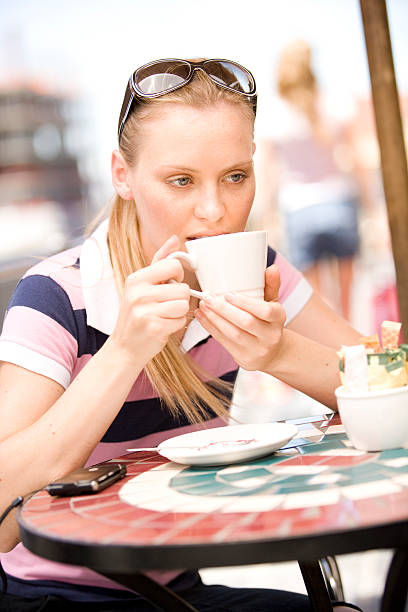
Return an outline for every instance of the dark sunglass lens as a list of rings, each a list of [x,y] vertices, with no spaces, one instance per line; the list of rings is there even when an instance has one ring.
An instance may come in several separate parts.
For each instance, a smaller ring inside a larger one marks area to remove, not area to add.
[[[191,72],[188,64],[183,62],[158,62],[140,69],[134,75],[135,84],[142,94],[159,94],[178,86],[186,80]]]
[[[248,94],[253,93],[255,89],[255,84],[251,74],[241,67],[230,62],[214,61],[209,61],[205,62],[205,68],[208,74],[218,83]]]

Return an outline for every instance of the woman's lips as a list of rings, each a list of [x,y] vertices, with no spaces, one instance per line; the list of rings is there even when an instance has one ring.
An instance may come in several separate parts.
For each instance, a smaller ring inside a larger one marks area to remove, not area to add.
[[[211,237],[222,235],[230,232],[218,232],[216,233],[211,233],[199,234],[192,236],[187,237],[187,240],[193,240],[202,238]]]

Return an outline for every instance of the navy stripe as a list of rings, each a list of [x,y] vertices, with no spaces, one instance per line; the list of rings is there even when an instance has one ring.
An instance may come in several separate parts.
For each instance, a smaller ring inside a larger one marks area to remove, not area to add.
[[[173,416],[162,404],[158,397],[148,399],[125,402],[120,411],[106,432],[101,441],[111,443],[122,442],[143,437],[150,434],[189,425],[190,423],[184,415],[180,415],[178,418]],[[224,381],[234,383],[237,375],[237,369],[220,377]],[[208,420],[217,416],[212,410],[208,409]],[[231,394],[226,394],[226,399],[231,400]]]
[[[74,310],[67,293],[58,283],[48,276],[40,275],[30,275],[20,280],[10,301],[7,310],[15,306],[24,306],[38,311],[56,321],[74,337],[78,345],[78,358],[85,354],[94,355],[101,347],[107,339],[107,335],[87,325],[87,315],[85,309]]]
[[[87,325],[87,314],[85,309],[73,311],[77,328],[78,358],[85,354],[94,355],[103,345],[107,341],[108,336],[102,332],[92,327]]]
[[[87,350],[83,352],[93,355],[101,348],[108,338],[108,336],[102,332],[92,327],[87,326]],[[85,320],[84,323],[86,325],[86,311],[80,311],[84,313]]]
[[[63,327],[77,340],[77,325],[71,303],[67,294],[58,283],[49,277],[41,275],[31,275],[20,280],[10,301],[8,306],[8,310],[15,306],[24,306],[38,311],[48,316],[59,323]]]
[[[192,348],[196,348],[204,344],[206,344],[211,337],[212,336],[207,336],[207,337],[196,343]]]
[[[268,267],[273,264],[276,258],[276,251],[275,251],[270,247],[268,247],[267,260],[267,267]]]

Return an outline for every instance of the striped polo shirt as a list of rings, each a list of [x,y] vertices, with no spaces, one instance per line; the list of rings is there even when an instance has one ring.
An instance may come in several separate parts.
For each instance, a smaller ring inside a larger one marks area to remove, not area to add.
[[[119,297],[116,287],[107,244],[108,221],[106,219],[83,244],[44,260],[31,268],[19,282],[8,306],[0,339],[0,360],[13,363],[54,380],[66,388],[112,333],[119,313]],[[125,453],[128,447],[153,446],[170,437],[196,429],[203,426],[189,424],[185,417],[176,418],[164,409],[147,377],[142,372],[135,381],[125,402],[89,458],[88,465],[113,458]],[[84,599],[84,587],[88,587],[85,598],[94,600],[99,589],[119,589],[119,585],[86,568],[51,562],[32,554],[20,543],[11,552],[1,555],[2,564],[9,575],[39,588],[46,581],[48,593],[62,593],[72,599]],[[234,383],[238,368],[231,355],[194,319],[188,326],[181,347],[211,378],[218,377]],[[286,324],[300,312],[312,294],[312,289],[300,273],[295,269],[278,253],[269,248],[267,265],[277,264],[280,270],[281,282],[279,298],[287,314]],[[181,572],[148,572],[157,580],[166,584]],[[209,412],[206,428],[222,425],[219,418]],[[26,583],[21,582],[21,594],[38,593],[38,589],[31,591]],[[67,594],[66,585],[79,585]]]

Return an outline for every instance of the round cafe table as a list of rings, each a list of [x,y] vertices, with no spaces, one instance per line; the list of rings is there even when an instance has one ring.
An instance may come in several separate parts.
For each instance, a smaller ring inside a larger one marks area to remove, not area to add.
[[[17,513],[23,544],[35,554],[55,561],[88,567],[141,593],[152,600],[162,589],[143,574],[147,570],[225,566],[298,560],[314,610],[325,612],[332,609],[327,593],[322,595],[322,578],[317,560],[339,554],[382,548],[396,550],[385,585],[381,608],[382,612],[403,612],[407,593],[408,545],[408,449],[400,449],[369,453],[352,448],[337,415],[333,419],[318,416],[305,433],[300,426],[300,438],[277,452],[245,463],[213,467],[189,467],[173,463],[153,452],[131,453],[114,459],[127,465],[127,476],[99,494],[66,498],[51,497],[44,490],[27,499]],[[155,598],[164,610],[193,609],[167,603],[165,594]]]

